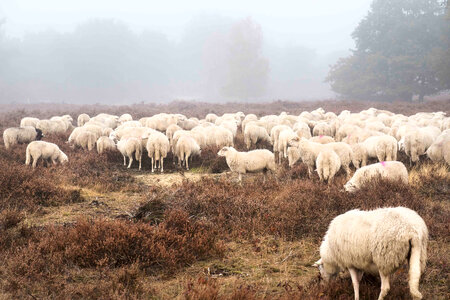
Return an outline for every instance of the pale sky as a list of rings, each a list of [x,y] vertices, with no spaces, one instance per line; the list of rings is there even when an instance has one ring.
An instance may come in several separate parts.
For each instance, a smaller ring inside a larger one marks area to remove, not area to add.
[[[193,18],[199,15],[218,15],[237,19],[249,17],[261,25],[265,39],[280,46],[289,45],[300,45],[315,49],[320,53],[325,53],[353,48],[354,44],[350,35],[359,22],[367,13],[370,6],[371,0],[332,0],[312,1],[300,0],[256,1],[234,0],[221,1],[203,0],[162,0],[158,1],[132,0],[123,1],[109,0],[1,0],[0,7],[0,18],[7,20],[4,29],[8,36],[21,37],[24,33],[40,31],[50,29],[58,31],[72,31],[77,24],[93,18],[110,18],[122,20],[137,32],[147,29],[162,32],[170,39],[177,41],[182,35],[186,24]]]

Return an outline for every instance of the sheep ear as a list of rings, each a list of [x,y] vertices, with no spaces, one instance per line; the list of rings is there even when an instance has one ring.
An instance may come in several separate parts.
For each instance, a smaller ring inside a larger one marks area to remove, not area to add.
[[[315,262],[312,266],[314,267],[318,267],[322,265],[323,263],[321,257],[319,260]]]

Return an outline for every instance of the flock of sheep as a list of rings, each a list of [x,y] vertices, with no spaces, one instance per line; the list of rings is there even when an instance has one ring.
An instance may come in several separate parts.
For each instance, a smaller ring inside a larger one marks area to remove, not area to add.
[[[204,119],[188,118],[181,114],[160,114],[135,120],[128,114],[117,116],[103,113],[93,117],[83,114],[78,116],[77,127],[72,126],[73,119],[68,115],[53,117],[48,121],[27,117],[22,119],[19,128],[10,128],[4,131],[3,136],[6,149],[17,143],[29,143],[26,150],[26,165],[30,164],[33,158],[33,168],[39,158],[51,160],[54,164],[69,161],[57,145],[39,140],[45,135],[71,131],[67,143],[90,151],[96,147],[99,154],[105,151],[120,151],[129,169],[136,159],[141,170],[142,155],[146,151],[151,160],[151,170],[159,169],[163,173],[164,160],[171,151],[175,159],[188,170],[191,157],[201,154],[201,149],[212,145],[220,149],[217,155],[225,157],[231,171],[237,173],[241,182],[243,174],[250,172],[276,171],[283,160],[288,160],[290,168],[299,160],[306,164],[310,178],[316,170],[321,181],[331,182],[338,171],[343,168],[349,180],[344,187],[349,192],[357,190],[372,179],[378,177],[408,184],[408,171],[402,162],[397,161],[397,152],[402,151],[410,158],[410,164],[416,163],[423,154],[433,161],[450,164],[450,119],[443,112],[423,113],[407,116],[373,108],[354,113],[343,111],[338,115],[320,108],[310,112],[306,111],[297,116],[284,113],[259,117],[253,114],[227,113],[221,116],[209,113]],[[379,299],[383,299],[389,289],[389,277],[409,256],[410,270],[409,284],[412,296],[417,300],[422,297],[418,289],[419,277],[426,263],[427,228],[421,217],[406,207],[380,209],[366,212],[355,210],[336,217],[331,223],[320,250],[321,258],[317,263],[324,279],[331,278],[342,269],[349,269],[355,290],[355,299],[359,298],[358,285],[363,272],[379,273],[382,279],[382,286]],[[238,129],[242,130],[246,152],[239,152],[234,147]],[[265,149],[250,150],[258,147],[260,140],[272,144],[272,151]],[[351,164],[356,170],[352,177]],[[368,165],[370,160],[378,161]]]

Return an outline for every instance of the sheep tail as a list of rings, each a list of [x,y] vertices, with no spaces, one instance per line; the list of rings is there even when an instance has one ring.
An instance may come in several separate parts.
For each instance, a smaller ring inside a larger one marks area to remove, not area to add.
[[[25,164],[28,165],[30,164],[31,160],[31,156],[29,147],[27,147],[26,150],[26,160]]]
[[[426,257],[426,245],[423,245],[423,241],[418,237],[414,237],[410,242],[411,248],[411,253],[409,263],[409,284],[410,292],[414,299],[422,299],[422,294],[420,293],[418,288],[422,269],[424,268]]]

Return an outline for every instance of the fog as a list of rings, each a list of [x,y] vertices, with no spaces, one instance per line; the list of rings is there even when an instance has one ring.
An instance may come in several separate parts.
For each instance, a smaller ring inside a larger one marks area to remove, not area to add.
[[[229,1],[217,3],[213,1],[167,1],[159,3],[152,1],[109,1],[3,0],[0,9],[0,103],[23,102],[118,103],[159,102],[177,99],[211,101],[309,100],[335,97],[324,80],[330,66],[340,57],[346,56],[355,45],[350,35],[370,6],[370,1],[353,0],[337,1]]]

